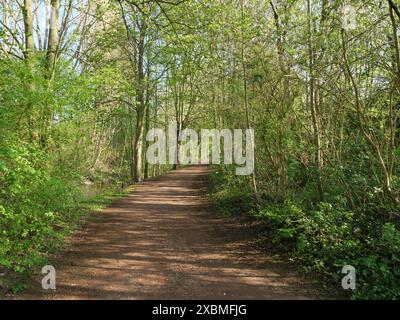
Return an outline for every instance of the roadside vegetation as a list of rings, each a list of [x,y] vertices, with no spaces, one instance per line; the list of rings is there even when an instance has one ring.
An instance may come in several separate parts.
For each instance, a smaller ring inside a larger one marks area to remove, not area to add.
[[[304,265],[337,281],[342,266],[348,263],[356,267],[358,283],[354,298],[400,298],[400,130],[400,62],[399,37],[400,11],[395,1],[289,0],[260,1],[256,0],[170,0],[139,1],[135,0],[0,0],[0,269],[19,273],[29,273],[46,255],[53,252],[79,221],[85,185],[102,184],[113,190],[119,190],[147,178],[160,175],[173,168],[169,165],[150,165],[146,160],[146,134],[153,128],[167,129],[171,121],[177,122],[177,135],[186,129],[254,129],[255,170],[250,177],[236,177],[229,166],[219,167],[213,178],[215,204],[227,214],[248,214],[270,225],[274,242],[303,261]]]
[[[265,234],[260,234],[261,238],[271,243],[277,252],[284,253],[298,261],[303,268],[311,274],[317,272],[326,283],[338,288],[344,275],[341,272],[343,266],[350,265],[355,266],[357,273],[357,286],[352,298],[363,299],[400,299],[400,272],[398,267],[400,254],[400,233],[398,229],[398,219],[389,217],[382,219],[383,208],[371,208],[367,211],[355,210],[345,206],[327,202],[321,202],[311,206],[304,202],[304,190],[299,190],[283,202],[277,203],[265,196],[259,204],[255,201],[250,182],[245,179],[239,179],[234,174],[234,170],[224,167],[218,167],[210,176],[211,194],[214,203],[220,213],[229,216],[249,216],[262,222],[266,228]]]

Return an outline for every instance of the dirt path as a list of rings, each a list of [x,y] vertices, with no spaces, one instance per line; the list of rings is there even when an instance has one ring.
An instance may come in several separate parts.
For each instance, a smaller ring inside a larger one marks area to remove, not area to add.
[[[312,299],[322,297],[316,285],[306,284],[304,279],[287,264],[258,251],[249,245],[250,234],[241,225],[231,220],[216,217],[205,195],[206,189],[206,175],[210,172],[207,167],[195,166],[182,169],[151,181],[147,181],[138,185],[133,193],[119,201],[87,223],[83,229],[74,235],[67,248],[54,261],[57,272],[57,289],[55,293],[35,294],[35,298],[60,299]]]

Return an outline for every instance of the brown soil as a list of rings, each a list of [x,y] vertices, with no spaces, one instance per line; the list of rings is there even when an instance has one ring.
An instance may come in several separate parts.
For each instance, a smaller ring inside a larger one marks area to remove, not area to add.
[[[202,166],[187,167],[158,178],[138,184],[132,194],[118,201],[102,212],[97,214],[79,231],[70,240],[67,246],[53,261],[57,271],[57,291],[48,292],[41,289],[40,279],[34,283],[30,292],[25,293],[21,298],[46,299],[319,299],[328,297],[317,284],[306,279],[297,272],[291,263],[261,251],[250,244],[255,238],[254,232],[240,222],[225,218],[218,217],[213,210],[206,195],[206,177],[210,169]]]

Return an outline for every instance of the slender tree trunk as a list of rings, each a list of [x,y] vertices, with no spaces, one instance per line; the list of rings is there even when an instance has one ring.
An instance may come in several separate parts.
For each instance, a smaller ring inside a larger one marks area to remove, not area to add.
[[[248,129],[251,129],[251,125],[249,108],[247,88],[247,71],[245,55],[244,50],[245,45],[244,28],[244,20],[245,22],[244,15],[244,0],[241,0],[241,18],[242,22],[241,35],[241,54],[243,78],[244,101],[244,105],[246,117],[246,125]],[[260,203],[260,196],[258,190],[256,176],[255,167],[254,165],[254,169],[251,175],[251,179],[255,198],[257,203]],[[255,137],[251,134],[251,143],[255,151]]]
[[[288,129],[286,123],[286,114],[288,113],[290,106],[290,78],[289,80],[290,67],[286,67],[284,59],[285,55],[284,44],[284,39],[282,29],[281,20],[273,1],[270,1],[270,5],[273,11],[276,30],[278,35],[276,44],[278,55],[278,61],[282,78],[283,76],[283,91],[280,96],[281,98],[278,104],[279,110],[278,118],[282,125],[280,125],[277,133],[278,135],[278,146],[277,155],[280,161],[277,161],[278,167],[277,200],[279,202],[283,202],[286,198],[288,179],[288,166],[286,146],[284,141],[285,131]]]
[[[51,0],[50,7],[50,15],[49,36],[47,46],[46,58],[45,63],[45,77],[48,82],[48,89],[50,87],[55,75],[55,70],[58,51],[58,24],[60,5],[60,0]],[[54,111],[52,105],[47,105],[43,115],[43,121],[41,139],[41,144],[44,148],[48,143],[49,135],[49,131],[52,126],[54,117]]]
[[[45,27],[44,42],[44,46],[47,46],[48,44],[49,38],[49,34],[50,16],[50,5],[49,1],[51,0],[44,0],[45,10]]]
[[[316,156],[315,156],[317,179],[317,188],[319,199],[322,203],[324,200],[324,193],[322,185],[322,179],[321,174],[323,169],[323,165],[320,132],[318,116],[316,108],[315,99],[315,76],[314,65],[313,32],[312,9],[312,5],[311,0],[307,0],[308,21],[309,43],[309,78],[310,76],[309,85],[309,105],[311,113],[312,118],[313,136],[314,143],[316,150]]]
[[[138,43],[137,57],[138,65],[137,69],[138,73],[137,77],[137,100],[136,123],[135,152],[135,182],[139,182],[143,180],[143,173],[142,171],[143,159],[142,155],[143,151],[143,139],[145,119],[146,107],[145,99],[144,94],[144,82],[145,78],[144,71],[144,54],[145,42],[146,24],[143,17],[142,19],[140,29],[140,33]]]
[[[153,121],[154,125],[156,125],[158,120],[158,91],[157,84],[155,85],[154,100],[154,114]],[[153,176],[157,176],[159,173],[159,168],[160,164],[158,163],[155,165],[153,165]]]
[[[135,164],[134,159],[135,155],[134,150],[134,144],[135,134],[133,126],[134,112],[134,111],[130,105],[128,106],[129,110],[129,116],[130,114],[129,121],[129,157],[130,173],[130,177],[131,181],[135,181]]]
[[[3,14],[2,19],[3,17],[4,33],[4,41],[2,41],[2,48],[6,56],[7,58],[8,56],[9,50],[10,50],[8,42],[9,40],[9,24],[8,15],[9,7],[7,1],[8,0],[2,0]]]
[[[58,24],[60,4],[60,0],[51,0],[50,26],[48,44],[47,43],[46,66],[46,77],[49,81],[53,80],[55,72],[55,68],[57,56],[58,40]]]
[[[25,44],[24,53],[26,65],[27,66],[30,78],[34,77],[33,76],[34,70],[34,62],[35,48],[33,34],[33,19],[32,4],[32,0],[24,0],[24,5],[22,9],[23,13],[24,24],[25,32]],[[27,119],[29,127],[30,136],[31,142],[38,143],[40,140],[40,131],[36,125],[35,126],[37,116],[36,111],[34,107],[33,101],[29,101],[27,106],[29,111]],[[29,79],[27,83],[27,91],[34,91],[34,85],[33,80]]]
[[[396,70],[396,91],[399,92],[400,88],[400,53],[398,37],[398,30],[396,21],[394,13],[399,11],[393,2],[389,0],[389,7],[390,15],[392,26],[392,35],[393,39],[392,41],[392,45],[394,49],[395,64]]]
[[[35,47],[34,43],[33,32],[33,21],[32,4],[32,0],[24,0],[23,13],[24,18],[25,36],[25,57],[28,68],[32,71],[33,67],[33,60]]]
[[[146,134],[149,132],[150,128],[150,108],[147,102],[146,113],[145,124],[145,128]],[[145,179],[149,178],[149,164],[147,160],[148,159],[145,159],[144,172],[144,177]],[[145,149],[147,150],[149,146],[149,141],[148,143],[147,139],[145,143],[146,147]]]
[[[35,28],[38,45],[38,50],[40,51],[44,50],[43,49],[42,35],[40,25],[39,13],[38,11],[40,10],[36,10],[35,15],[36,24],[36,28]]]

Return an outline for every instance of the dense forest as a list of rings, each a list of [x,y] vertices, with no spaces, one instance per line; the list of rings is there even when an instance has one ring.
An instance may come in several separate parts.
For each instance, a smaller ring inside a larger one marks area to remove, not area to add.
[[[248,215],[266,224],[270,241],[282,252],[287,253],[309,271],[321,274],[327,283],[340,281],[342,266],[351,265],[357,269],[357,288],[352,297],[362,299],[376,298],[391,299],[400,298],[400,118],[400,59],[399,38],[400,12],[395,0],[356,0],[151,0],[0,0],[0,268],[21,274],[31,272],[49,253],[54,251],[81,218],[86,184],[106,184],[109,190],[121,190],[132,184],[177,168],[171,165],[151,165],[146,161],[147,133],[153,128],[167,128],[170,121],[176,121],[178,133],[187,128],[254,129],[255,171],[251,176],[237,176],[232,165],[217,165],[209,180],[211,198],[220,212],[226,215]]]

